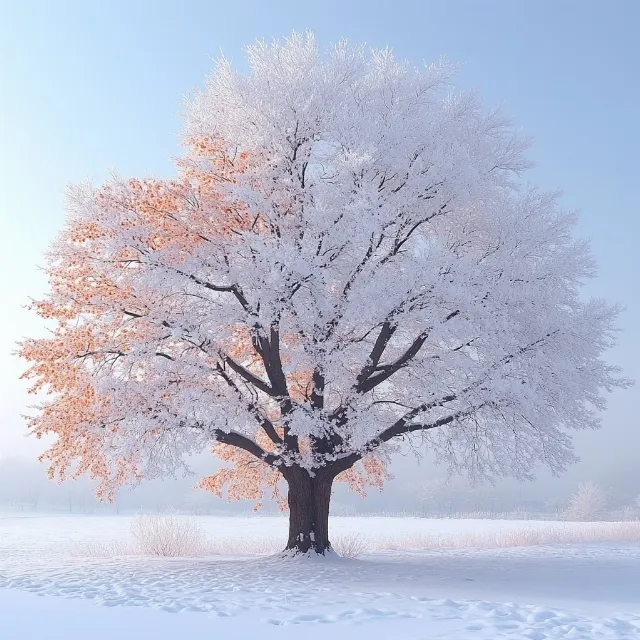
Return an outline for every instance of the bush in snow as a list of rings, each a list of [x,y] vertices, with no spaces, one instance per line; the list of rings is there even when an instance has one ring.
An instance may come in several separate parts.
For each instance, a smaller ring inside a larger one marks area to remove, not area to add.
[[[607,497],[605,492],[596,484],[590,481],[579,484],[577,492],[571,498],[567,509],[564,514],[566,520],[585,521],[592,521],[601,520],[605,514],[607,503]]]
[[[145,555],[168,557],[189,557],[205,555],[208,549],[208,540],[202,527],[190,518],[169,513],[155,515],[140,515],[135,518],[131,527],[131,532],[141,552]]]
[[[368,551],[368,545],[362,537],[356,533],[344,534],[346,535],[335,536],[332,545],[333,549],[339,555],[346,558],[356,558]]]

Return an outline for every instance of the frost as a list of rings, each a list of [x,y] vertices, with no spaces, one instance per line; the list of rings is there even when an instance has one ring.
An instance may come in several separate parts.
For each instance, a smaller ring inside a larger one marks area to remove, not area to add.
[[[523,154],[528,144],[499,111],[485,111],[476,95],[450,92],[451,67],[441,62],[419,71],[383,52],[341,43],[324,54],[309,34],[249,48],[250,72],[243,76],[222,59],[186,113],[184,140],[189,150],[179,162],[180,177],[170,181],[112,179],[100,187],[78,186],[69,192],[70,222],[50,251],[51,297],[36,305],[41,315],[59,321],[53,338],[25,342],[22,354],[35,363],[28,375],[57,393],[30,424],[35,433],[61,436],[48,454],[59,471],[79,459],[81,469],[107,478],[109,484],[177,472],[188,454],[211,447],[237,468],[212,477],[205,486],[219,493],[228,481],[232,497],[260,498],[262,485],[272,486],[303,467],[315,482],[321,469],[335,477],[361,463],[360,471],[378,484],[397,440],[428,447],[453,472],[467,471],[472,477],[506,475],[527,478],[540,461],[558,471],[574,460],[569,432],[598,426],[604,391],[627,385],[601,357],[613,343],[617,310],[598,300],[582,300],[581,283],[596,272],[587,244],[573,237],[575,218],[561,209],[557,196],[515,181],[529,164]],[[348,477],[355,488],[363,485],[355,471]]]

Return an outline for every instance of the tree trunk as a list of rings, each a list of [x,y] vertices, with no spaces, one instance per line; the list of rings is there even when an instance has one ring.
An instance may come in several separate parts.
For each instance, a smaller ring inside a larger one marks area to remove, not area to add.
[[[286,550],[296,553],[307,553],[312,552],[323,555],[331,549],[328,532],[328,526],[329,508],[333,475],[326,473],[318,472],[314,477],[310,476],[307,470],[297,467],[289,467],[283,474],[288,484],[289,524],[289,536]]]

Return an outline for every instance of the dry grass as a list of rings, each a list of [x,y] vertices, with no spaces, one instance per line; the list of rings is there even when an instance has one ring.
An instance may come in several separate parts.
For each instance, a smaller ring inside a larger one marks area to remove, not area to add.
[[[190,518],[169,513],[158,515],[141,515],[136,517],[132,523],[131,532],[137,546],[144,555],[164,557],[196,557],[210,554],[210,546],[204,529],[195,521]]]
[[[226,538],[211,540],[198,522],[187,516],[166,513],[158,515],[139,515],[133,521],[131,527],[132,541],[92,541],[73,545],[69,551],[72,556],[88,558],[110,558],[122,556],[191,557],[201,557],[215,555],[270,555],[281,551],[284,544],[282,540],[273,538],[245,539]]]
[[[137,555],[137,551],[134,545],[127,541],[113,541],[107,542],[91,541],[73,545],[70,549],[70,555],[85,558],[111,558],[125,556]]]
[[[457,534],[446,534],[442,535],[423,533],[368,538],[356,533],[349,533],[332,536],[332,545],[338,555],[349,558],[356,558],[365,553],[376,550],[420,551],[444,549],[491,549],[560,544],[574,544],[604,542],[640,542],[640,521],[565,524],[561,523],[538,527],[525,527],[487,532],[468,531]],[[264,538],[226,538],[209,540],[200,525],[188,517],[166,514],[136,517],[132,526],[133,541],[91,542],[75,545],[70,551],[73,556],[92,558],[109,558],[134,555],[172,557],[197,557],[213,555],[271,555],[282,551],[284,540],[272,537]]]
[[[534,546],[554,544],[572,544],[613,541],[624,542],[640,542],[640,522],[587,523],[583,526],[564,526],[560,525],[502,530],[494,532],[467,532],[460,534],[437,535],[421,534],[388,537],[375,542],[375,548],[381,550],[421,550],[478,548],[485,549]]]

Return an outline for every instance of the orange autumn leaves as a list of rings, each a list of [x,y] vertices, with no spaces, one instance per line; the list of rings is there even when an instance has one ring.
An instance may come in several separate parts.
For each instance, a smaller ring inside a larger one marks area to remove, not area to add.
[[[48,269],[50,296],[33,304],[34,311],[54,325],[50,337],[22,342],[20,353],[31,364],[23,377],[32,381],[31,392],[48,396],[39,406],[39,414],[28,419],[29,428],[38,438],[51,433],[57,438],[42,458],[49,462],[49,476],[60,479],[85,473],[100,481],[99,496],[109,499],[116,487],[132,479],[140,479],[140,462],[133,453],[108,461],[101,444],[119,429],[118,410],[108,392],[97,392],[92,373],[105,366],[117,368],[132,346],[156,341],[161,334],[162,324],[149,316],[153,292],[142,293],[131,286],[130,275],[148,264],[158,252],[177,270],[213,238],[224,238],[233,243],[238,231],[250,228],[269,234],[268,223],[250,217],[241,203],[222,198],[219,186],[248,168],[248,155],[229,155],[220,144],[210,138],[192,141],[189,152],[178,163],[180,175],[170,180],[136,179],[111,182],[89,192],[77,188],[70,193],[71,203],[90,211],[90,216],[73,216],[51,250]],[[242,450],[216,442],[212,452],[228,466],[201,481],[200,487],[233,499],[253,499],[259,503],[267,489],[284,509],[287,500],[279,492],[280,473]],[[248,327],[237,323],[226,328],[228,353],[260,376],[264,374],[259,356],[253,348]],[[373,457],[337,477],[362,494],[366,485],[381,487],[386,475],[384,464]],[[295,371],[287,375],[293,401],[304,402],[308,399],[311,376],[309,371]],[[268,452],[276,447],[259,428],[253,439]],[[283,336],[284,343],[294,338]],[[136,239],[131,244],[122,239]]]

